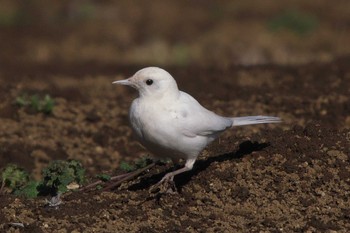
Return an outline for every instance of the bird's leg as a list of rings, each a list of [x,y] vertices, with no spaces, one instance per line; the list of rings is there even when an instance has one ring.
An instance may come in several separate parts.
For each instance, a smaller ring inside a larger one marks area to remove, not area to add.
[[[171,185],[173,190],[176,189],[174,182],[173,183],[174,176],[182,173],[188,171],[192,170],[194,164],[196,160],[196,158],[190,158],[192,159],[187,159],[184,167],[180,169],[176,170],[172,172],[167,173],[152,189],[153,190],[163,184],[167,186],[170,184]],[[170,189],[170,193],[171,192],[170,188],[168,188],[167,191],[168,193]]]

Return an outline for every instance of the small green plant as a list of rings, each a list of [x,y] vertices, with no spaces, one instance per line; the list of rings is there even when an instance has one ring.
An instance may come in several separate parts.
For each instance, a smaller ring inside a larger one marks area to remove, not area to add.
[[[1,193],[5,187],[9,189],[12,192],[18,190],[22,187],[26,185],[29,180],[29,176],[27,172],[26,172],[21,168],[13,164],[9,164],[2,170],[1,175],[1,182],[2,180],[1,189]]]
[[[100,174],[96,175],[96,178],[100,179],[101,181],[106,182],[110,180],[111,178],[111,176],[106,174]]]
[[[183,65],[181,66],[187,65],[190,61],[190,57],[189,48],[182,44],[177,44],[173,49],[173,55],[175,62],[179,65]]]
[[[12,11],[8,11],[0,10],[0,26],[10,27],[15,26],[19,26],[27,24],[30,19],[29,18],[25,11],[21,9],[17,9],[19,10]]]
[[[121,162],[119,166],[121,170],[123,170],[127,172],[130,172],[138,169],[143,168],[152,163],[152,160],[146,157],[144,157],[137,159],[134,163],[130,163],[123,161]]]
[[[85,170],[82,166],[80,162],[74,160],[68,161],[56,160],[49,164],[48,168],[43,169],[43,180],[39,186],[39,191],[43,194],[51,193],[55,195],[58,193],[63,193],[68,190],[67,186],[74,182],[80,184],[84,183],[85,179]]]
[[[28,107],[33,110],[37,112],[41,112],[46,114],[50,114],[53,110],[54,106],[54,99],[52,98],[48,95],[46,95],[42,98],[41,98],[37,95],[28,96],[26,95],[22,95],[16,98],[16,104],[21,107]]]
[[[301,12],[296,10],[287,10],[281,14],[271,19],[268,23],[268,28],[273,31],[288,30],[300,35],[305,35],[311,32],[317,27],[318,23],[316,18],[310,15]]]
[[[128,172],[130,172],[136,169],[136,167],[132,164],[125,161],[122,161],[119,166],[121,170]]]
[[[18,196],[23,196],[29,198],[34,198],[38,196],[39,194],[38,187],[40,183],[36,181],[32,180],[30,180],[26,185],[19,189],[15,190],[14,191],[13,193]]]
[[[92,19],[95,15],[96,8],[94,4],[87,2],[85,4],[81,4],[80,6],[75,13],[76,13],[76,16],[81,19]]]
[[[66,161],[57,160],[50,163],[48,167],[43,169],[42,172],[43,177],[41,181],[30,180],[28,173],[21,168],[16,165],[10,164],[3,168],[1,174],[1,184],[0,193],[4,192],[5,188],[10,192],[16,195],[30,198],[34,198],[40,195],[45,195],[50,194],[55,196],[60,193],[68,192],[68,185],[75,183],[80,184],[84,183],[85,179],[85,171],[80,162],[74,160]],[[109,176],[104,175],[100,176],[107,180]]]
[[[37,196],[39,193],[37,189],[39,182],[34,181],[29,179],[29,174],[21,168],[16,165],[12,164],[8,164],[3,170],[1,174],[2,182],[0,193],[4,192],[4,188],[6,188],[12,193],[19,196],[24,196],[29,198],[33,198]]]

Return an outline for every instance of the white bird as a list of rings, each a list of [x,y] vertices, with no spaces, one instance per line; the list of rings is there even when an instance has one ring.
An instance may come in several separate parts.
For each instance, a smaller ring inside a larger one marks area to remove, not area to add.
[[[217,115],[213,112],[206,109],[195,99],[190,95],[179,90],[176,82],[172,76],[166,71],[157,67],[148,67],[138,71],[131,77],[124,80],[114,81],[113,84],[127,85],[137,89],[140,96],[133,101],[129,113],[129,119],[133,130],[138,140],[150,151],[158,158],[170,158],[174,160],[184,159],[186,162],[183,168],[167,173],[158,184],[168,181],[173,181],[174,176],[192,169],[197,158],[204,148],[218,137],[222,133],[226,130],[234,126],[268,123],[276,123],[281,122],[281,118],[268,116],[225,117]]]

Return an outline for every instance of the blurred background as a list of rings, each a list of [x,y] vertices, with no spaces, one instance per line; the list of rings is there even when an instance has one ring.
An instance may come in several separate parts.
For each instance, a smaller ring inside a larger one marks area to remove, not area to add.
[[[0,0],[0,60],[1,64],[12,63],[51,63],[55,62],[68,63],[83,63],[88,62],[103,63],[168,65],[175,66],[197,65],[214,66],[272,64],[303,64],[311,62],[327,62],[350,53],[350,0],[312,0],[275,1],[271,0],[257,1],[252,0],[242,1],[181,1],[159,0],[150,1],[72,0],[49,1],[35,0]]]

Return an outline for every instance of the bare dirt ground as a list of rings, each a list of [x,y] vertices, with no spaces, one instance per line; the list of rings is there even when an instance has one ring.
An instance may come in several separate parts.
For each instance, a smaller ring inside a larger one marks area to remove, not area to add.
[[[2,26],[0,33],[1,66],[0,75],[0,167],[14,163],[26,169],[36,179],[40,178],[42,169],[52,160],[76,159],[82,162],[91,181],[102,172],[116,174],[122,160],[131,161],[148,153],[133,138],[127,121],[128,107],[137,93],[131,89],[111,85],[112,81],[127,77],[148,64],[161,66],[173,74],[182,90],[190,93],[206,107],[222,115],[239,116],[260,114],[278,116],[284,120],[282,124],[243,127],[231,129],[205,150],[191,171],[175,177],[179,194],[150,193],[149,189],[171,168],[171,164],[157,166],[110,192],[93,191],[73,193],[63,197],[63,203],[57,208],[46,207],[45,201],[48,197],[25,199],[8,193],[0,196],[0,231],[5,232],[348,232],[350,227],[350,62],[348,38],[350,21],[347,1],[340,1],[344,5],[319,1],[317,5],[300,4],[300,9],[317,16],[319,27],[308,35],[296,35],[290,32],[270,32],[262,22],[281,12],[283,6],[269,4],[262,6],[226,3],[219,6],[206,2],[200,6],[167,2],[152,6],[132,6],[127,1],[116,4],[106,3],[95,10],[94,19],[77,23],[62,21],[60,27],[41,11],[32,11],[36,19],[50,19],[39,23],[35,21],[30,25]],[[52,115],[33,112],[15,105],[16,98],[23,94],[49,94],[56,100]],[[62,12],[75,20],[79,12],[73,5],[58,11],[55,7],[47,8],[48,12]],[[116,19],[111,20],[105,9],[117,10]],[[23,223],[25,227],[16,227],[9,223]]]

